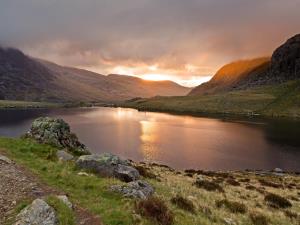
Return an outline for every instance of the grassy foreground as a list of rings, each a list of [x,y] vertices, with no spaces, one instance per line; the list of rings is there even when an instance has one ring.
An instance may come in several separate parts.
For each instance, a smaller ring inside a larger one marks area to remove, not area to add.
[[[140,163],[136,165],[149,182],[154,186],[156,191],[155,196],[164,201],[174,218],[174,225],[186,225],[232,224],[255,225],[274,224],[278,225],[289,224],[300,225],[300,176],[295,174],[286,174],[282,176],[275,176],[268,174],[258,174],[254,172],[212,172],[191,170],[187,171],[176,171],[168,167],[155,164],[146,164]],[[73,162],[65,163],[57,161],[55,157],[56,149],[46,145],[38,144],[30,140],[20,139],[0,138],[0,151],[18,163],[25,166],[40,178],[43,182],[68,194],[71,201],[87,209],[94,214],[100,216],[104,224],[111,225],[158,224],[143,217],[135,210],[135,200],[125,198],[109,190],[110,185],[122,183],[114,179],[102,178],[93,175],[89,176],[79,176]],[[195,183],[197,176],[203,177]]]
[[[264,86],[252,89],[228,92],[220,94],[193,96],[169,97],[156,97],[148,99],[135,99],[124,102],[119,106],[134,108],[144,111],[159,111],[179,113],[204,114],[224,114],[245,115],[249,116],[258,115],[272,117],[287,117],[300,118],[300,80],[295,81],[291,81],[280,85],[274,85]]]

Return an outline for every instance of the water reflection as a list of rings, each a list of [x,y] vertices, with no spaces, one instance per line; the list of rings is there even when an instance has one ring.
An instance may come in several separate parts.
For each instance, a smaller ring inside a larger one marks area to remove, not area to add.
[[[179,168],[224,169],[271,169],[275,167],[292,170],[300,170],[300,144],[299,139],[300,129],[299,122],[281,121],[225,121],[220,119],[200,118],[188,116],[179,116],[160,113],[139,112],[131,109],[109,108],[88,108],[82,109],[28,110],[0,110],[0,135],[16,137],[20,135],[28,129],[32,120],[39,116],[47,115],[62,118],[70,124],[72,129],[87,146],[95,153],[110,152],[136,160],[146,160],[155,161]]]

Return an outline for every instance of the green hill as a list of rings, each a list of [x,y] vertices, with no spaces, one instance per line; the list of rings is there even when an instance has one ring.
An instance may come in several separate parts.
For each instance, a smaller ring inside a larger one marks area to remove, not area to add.
[[[140,110],[157,111],[164,111],[180,113],[207,114],[229,114],[270,116],[277,117],[281,116],[292,117],[300,117],[300,33],[290,39],[274,51],[271,60],[268,58],[260,58],[240,61],[228,64],[222,67],[211,80],[193,89],[188,96],[178,97],[156,97],[148,99],[138,99],[124,102],[121,106],[136,108]]]
[[[140,110],[151,111],[160,111],[180,113],[203,114],[226,114],[249,115],[258,115],[280,117],[278,116],[295,117],[300,117],[300,80],[299,80],[273,85],[266,85],[251,89],[227,92],[219,94],[207,95],[171,97],[156,97],[148,99],[141,99],[123,102],[122,106],[135,108]]]

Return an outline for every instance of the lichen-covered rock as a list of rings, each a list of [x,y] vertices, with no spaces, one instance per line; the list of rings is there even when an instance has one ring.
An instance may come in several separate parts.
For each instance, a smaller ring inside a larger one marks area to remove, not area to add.
[[[80,143],[76,135],[70,132],[70,128],[68,124],[64,120],[47,117],[41,117],[32,122],[30,130],[26,135],[26,136],[34,139],[41,143],[49,144],[56,147],[61,149],[64,148],[68,149],[71,153],[82,155],[90,154],[88,150],[84,144]]]
[[[116,192],[120,193],[126,197],[145,199],[146,199],[151,196],[154,192],[154,188],[149,184],[145,181],[139,180],[128,183],[129,184],[124,185],[115,185],[111,187],[111,190]]]
[[[45,200],[39,199],[37,199],[32,202],[32,204],[28,206],[19,213],[16,218],[17,222],[16,221],[15,225],[56,225],[59,223],[55,210],[44,201]]]
[[[87,170],[91,171],[102,176],[109,177],[114,177],[126,182],[128,182],[136,180],[140,177],[139,173],[136,169],[131,166],[127,160],[123,160],[117,156],[114,155],[109,153],[103,153],[105,154],[97,155],[86,155],[79,157],[77,161],[76,162],[77,167]]]

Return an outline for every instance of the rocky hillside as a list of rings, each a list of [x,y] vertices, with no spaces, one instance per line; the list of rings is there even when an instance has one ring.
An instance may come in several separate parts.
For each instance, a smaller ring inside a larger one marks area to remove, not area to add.
[[[5,100],[45,101],[55,102],[86,101],[110,101],[123,100],[138,97],[152,97],[158,95],[166,96],[177,95],[185,95],[191,90],[173,82],[167,81],[160,82],[146,81],[135,77],[115,75],[106,76],[85,70],[61,66],[53,63],[38,59],[31,58],[20,51],[16,49],[0,47],[0,99]]]
[[[258,58],[250,60],[244,60],[231,63],[224,66],[218,71],[210,81],[200,85],[192,90],[188,95],[196,95],[220,93],[236,90],[242,90],[267,84],[273,84],[282,83],[289,80],[294,80],[300,78],[300,33],[291,38],[278,48],[274,52],[271,58]]]

